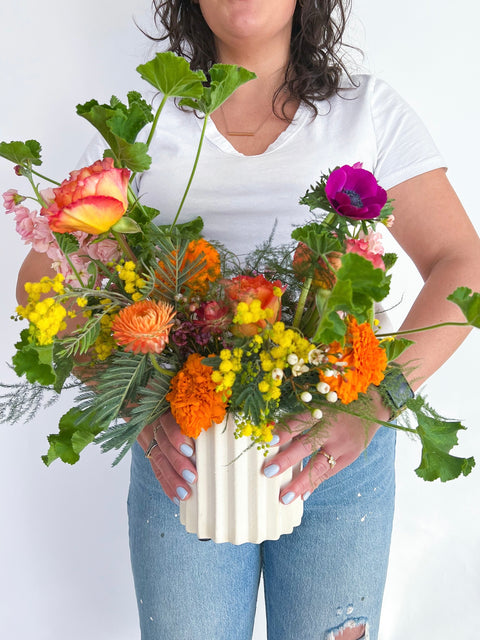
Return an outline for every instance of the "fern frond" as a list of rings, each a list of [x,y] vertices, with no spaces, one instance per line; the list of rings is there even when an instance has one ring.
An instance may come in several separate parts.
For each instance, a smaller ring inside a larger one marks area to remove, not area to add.
[[[46,409],[53,405],[58,400],[60,396],[52,386],[46,386],[22,380],[23,381],[13,384],[0,383],[0,389],[5,390],[0,396],[0,423],[7,424],[15,424],[19,422],[25,423],[29,422],[35,418],[41,410]],[[78,387],[82,384],[72,378],[72,382],[64,385],[62,388],[67,390]]]
[[[143,388],[139,390],[138,404],[131,412],[130,420],[123,424],[115,424],[96,438],[95,442],[101,444],[102,451],[106,452],[116,448],[121,450],[113,464],[116,465],[123,458],[135,441],[139,434],[145,426],[152,423],[168,409],[168,404],[165,397],[168,392],[171,378],[156,371],[151,377],[148,384],[148,388]]]
[[[110,366],[105,368],[100,374],[96,388],[97,393],[93,390],[88,390],[77,397],[77,406],[87,417],[89,416],[100,424],[107,426],[117,418],[124,407],[130,402],[135,400],[139,388],[146,384],[147,374],[150,367],[147,355],[137,355],[130,353],[117,353],[113,356]]]

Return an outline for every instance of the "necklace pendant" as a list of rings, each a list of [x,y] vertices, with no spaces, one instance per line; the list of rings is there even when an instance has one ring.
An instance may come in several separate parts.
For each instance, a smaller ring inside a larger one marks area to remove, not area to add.
[[[234,136],[238,137],[243,136],[253,137],[255,134],[255,132],[243,132],[231,131],[227,131],[227,135],[232,137]]]

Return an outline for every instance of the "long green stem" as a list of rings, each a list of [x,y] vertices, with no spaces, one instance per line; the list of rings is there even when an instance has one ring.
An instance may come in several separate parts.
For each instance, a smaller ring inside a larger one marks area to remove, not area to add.
[[[114,231],[112,231],[115,238],[122,250],[127,259],[131,260],[137,264],[137,258],[122,234]]]
[[[175,371],[166,369],[160,366],[157,361],[153,353],[149,353],[149,358],[152,365],[157,371],[163,375],[168,375],[166,376],[172,377],[175,375]]]
[[[202,147],[206,129],[208,119],[208,115],[205,115],[204,121],[203,125],[200,139],[194,163],[187,186],[175,217],[171,225],[170,230],[171,231],[175,225],[178,219],[189,191],[191,185],[195,174],[199,159]]]
[[[406,335],[414,333],[421,332],[437,328],[448,326],[473,326],[467,322],[444,322],[419,328],[400,331],[388,333],[377,333],[375,337],[379,338]]]
[[[160,115],[169,96],[164,95],[158,109],[155,114],[149,134],[146,142],[147,152],[151,142],[153,138],[154,134],[158,121]],[[130,179],[130,185],[133,180],[137,173],[138,172],[132,172]]]
[[[47,177],[42,174],[31,168],[30,169],[31,173],[42,179],[43,179],[57,186],[61,186],[59,185],[62,184],[52,179]]]
[[[300,296],[299,298],[292,325],[295,328],[299,328],[308,295],[313,279],[314,278],[310,276],[305,279]]]

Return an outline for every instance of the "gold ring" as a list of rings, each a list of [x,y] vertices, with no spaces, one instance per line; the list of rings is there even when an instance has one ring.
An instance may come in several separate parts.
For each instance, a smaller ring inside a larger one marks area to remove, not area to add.
[[[151,458],[151,453],[154,448],[159,445],[158,444],[154,437],[150,443],[146,451],[145,452],[145,458]]]
[[[320,453],[325,456],[331,469],[333,469],[335,466],[337,462],[335,458],[331,455],[326,452],[325,450],[321,449],[320,448]]]

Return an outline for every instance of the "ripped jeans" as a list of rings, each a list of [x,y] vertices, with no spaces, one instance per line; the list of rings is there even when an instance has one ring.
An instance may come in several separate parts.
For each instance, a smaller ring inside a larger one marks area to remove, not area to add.
[[[348,627],[364,628],[366,640],[377,640],[381,605],[388,560],[394,504],[394,469],[395,431],[381,427],[366,451],[353,463],[317,488],[306,502],[302,523],[291,534],[260,544],[231,545],[198,540],[194,534],[187,533],[179,520],[177,507],[165,496],[138,444],[133,447],[131,483],[128,502],[131,556],[143,640],[249,640],[252,636],[260,575],[263,570],[268,634],[268,640],[335,640]]]

